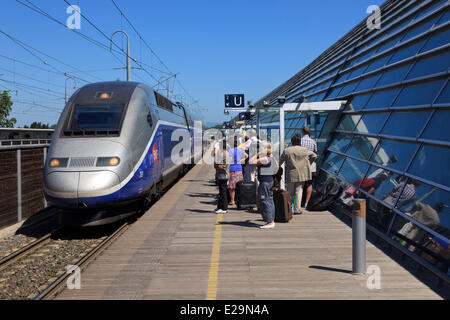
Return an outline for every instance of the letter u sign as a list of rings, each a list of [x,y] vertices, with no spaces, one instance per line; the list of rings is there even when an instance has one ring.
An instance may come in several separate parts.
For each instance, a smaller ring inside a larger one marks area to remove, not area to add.
[[[234,99],[234,105],[237,107],[242,107],[243,105],[243,100],[242,96],[235,96]]]

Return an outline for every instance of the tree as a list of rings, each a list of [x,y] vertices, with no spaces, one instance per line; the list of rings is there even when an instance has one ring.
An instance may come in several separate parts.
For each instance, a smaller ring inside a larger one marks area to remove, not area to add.
[[[4,90],[1,94],[0,99],[0,127],[13,128],[15,123],[18,121],[14,118],[8,119],[10,112],[11,112],[13,103],[7,91]]]
[[[32,124],[31,122],[30,128],[35,129],[48,129],[50,128],[49,124],[44,124],[40,122],[33,122]]]

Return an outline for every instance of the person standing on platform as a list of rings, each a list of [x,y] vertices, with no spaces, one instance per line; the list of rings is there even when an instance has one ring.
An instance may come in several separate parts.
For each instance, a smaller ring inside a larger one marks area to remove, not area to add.
[[[218,202],[217,208],[215,209],[215,213],[219,214],[220,213],[224,214],[227,213],[228,207],[228,195],[227,184],[230,177],[230,166],[231,158],[228,153],[227,145],[225,140],[221,140],[221,147],[218,151],[215,157],[214,166],[216,169],[216,179],[218,182],[219,191]]]
[[[264,221],[266,224],[260,227],[262,229],[270,229],[275,227],[275,207],[273,199],[273,192],[272,188],[274,183],[273,175],[278,171],[278,166],[275,159],[272,154],[271,149],[271,145],[268,143],[262,143],[262,150],[253,157],[249,162],[257,166],[259,184],[258,189],[258,193],[260,204],[260,211]]]
[[[312,179],[312,175],[310,165],[316,160],[317,156],[315,153],[306,148],[301,146],[301,135],[297,132],[291,139],[292,146],[285,149],[280,158],[280,166],[284,163],[286,163],[286,169],[285,167],[287,188],[291,198],[291,202],[294,203],[294,214],[302,214],[301,204],[303,193],[303,189],[305,182]]]
[[[235,205],[235,196],[236,184],[243,179],[242,167],[241,162],[247,158],[247,154],[242,149],[238,148],[239,144],[238,136],[234,136],[234,140],[233,149],[229,150],[229,154],[232,160],[230,167],[230,178],[228,181],[228,188],[230,191],[231,200],[230,205]]]
[[[248,155],[249,159],[253,157],[259,152],[258,148],[259,140],[255,130],[253,129],[249,131],[248,135],[249,139],[246,142],[244,149]],[[249,163],[247,164],[244,176],[244,180],[246,181],[250,181],[257,182],[256,175],[256,165]]]
[[[302,130],[301,146],[306,148],[311,151],[317,154],[317,145],[315,141],[311,138],[310,137],[310,128],[305,126]],[[315,177],[316,173],[316,164],[317,163],[313,162],[310,167],[311,167],[312,179],[305,182],[306,194],[304,207],[302,208],[306,208],[312,194],[312,188],[313,178]]]

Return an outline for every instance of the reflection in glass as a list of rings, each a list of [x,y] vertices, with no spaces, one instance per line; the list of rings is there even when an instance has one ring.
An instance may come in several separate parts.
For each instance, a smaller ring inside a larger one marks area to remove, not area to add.
[[[355,111],[360,110],[364,107],[371,95],[371,93],[365,93],[367,94],[358,95],[354,96],[351,102],[348,107],[349,107],[348,110]]]
[[[393,216],[392,211],[387,208],[386,205],[393,205],[394,203],[390,194],[406,180],[399,175],[383,169],[371,166],[365,179],[371,182],[371,185],[364,190],[382,202],[380,202],[370,198],[367,199],[367,217],[368,223],[376,227],[383,232],[387,231]]]
[[[378,139],[364,136],[355,135],[348,150],[347,149],[346,154],[366,160],[370,160],[369,159],[374,149],[377,145],[378,143]]]
[[[363,133],[368,133],[377,134],[381,128],[385,121],[388,116],[388,113],[365,113],[362,118],[358,124],[355,129],[355,131]]]
[[[344,115],[341,121],[337,127],[338,130],[353,131],[353,130],[358,122],[361,118],[362,115],[358,114],[359,115],[351,115],[347,114],[345,115]]]
[[[429,145],[423,145],[420,149],[408,171],[409,173],[440,184],[445,186],[450,187],[450,172],[449,168],[450,158],[450,149],[448,148]]]
[[[439,80],[430,82],[411,85],[404,87],[398,98],[396,100],[393,106],[397,107],[408,106],[412,106],[425,105],[432,104],[436,96],[441,88],[443,84],[443,80]]]
[[[401,136],[408,137],[417,137],[420,133],[429,117],[432,112],[393,112],[390,117],[388,121],[384,127],[381,133],[387,135]]]
[[[344,153],[347,148],[350,144],[351,140],[351,135],[343,134],[337,134],[335,138],[333,140],[329,148],[331,150],[340,152]]]
[[[450,142],[450,132],[449,128],[450,120],[450,110],[438,110],[433,116],[430,122],[424,132],[421,138]]]
[[[401,142],[390,140],[382,140],[375,151],[370,160],[373,162],[401,171],[405,170],[405,169],[417,147],[417,145],[413,143]]]
[[[340,155],[330,152],[329,156],[327,158],[324,162],[321,168],[333,173],[337,173],[344,159],[344,157]]]
[[[368,165],[362,162],[354,160],[350,158],[347,158],[342,166],[338,175],[339,178],[348,182],[349,183],[353,183],[359,179],[363,178],[364,177],[368,167]]]

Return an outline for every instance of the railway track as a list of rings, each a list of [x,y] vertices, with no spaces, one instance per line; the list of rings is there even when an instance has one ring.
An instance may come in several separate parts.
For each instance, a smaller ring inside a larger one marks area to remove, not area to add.
[[[128,228],[130,223],[126,222],[120,226],[117,230],[107,237],[74,264],[83,271],[91,261],[92,261]],[[69,273],[64,273],[51,283],[43,290],[32,299],[35,300],[47,300],[52,299],[63,289],[66,284],[68,279],[72,275]]]
[[[52,299],[63,289],[69,276],[66,269],[70,265],[75,265],[82,270],[127,229],[131,220],[127,220],[121,224],[98,229],[77,230],[60,228],[43,236],[0,260],[0,300],[9,299]]]

